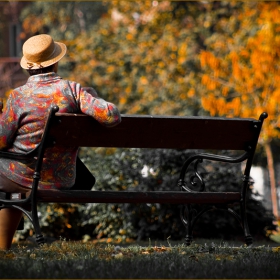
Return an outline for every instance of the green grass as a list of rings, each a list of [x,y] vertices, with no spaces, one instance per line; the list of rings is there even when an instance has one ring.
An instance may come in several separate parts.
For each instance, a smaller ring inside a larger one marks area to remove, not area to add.
[[[9,251],[0,251],[0,278],[7,278],[129,278],[251,278],[280,278],[280,247],[271,247],[266,245],[249,248],[245,246],[231,246],[225,243],[216,243],[210,242],[192,245],[188,247],[184,245],[172,245],[169,241],[167,246],[160,243],[156,245],[150,243],[144,246],[130,244],[124,246],[120,245],[100,244],[76,242],[61,241],[47,244],[40,248],[25,244],[15,246]]]

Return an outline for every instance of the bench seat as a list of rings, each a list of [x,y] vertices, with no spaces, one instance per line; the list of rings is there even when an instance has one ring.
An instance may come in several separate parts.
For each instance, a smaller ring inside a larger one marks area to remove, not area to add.
[[[86,191],[78,190],[80,191],[68,190],[38,190],[37,195],[37,201],[45,203],[57,202],[58,203],[140,203],[185,204],[191,203],[198,204],[218,204],[233,203],[240,200],[241,196],[240,192],[206,192],[208,193],[194,192],[193,193],[178,191],[152,191],[148,192],[134,191]]]

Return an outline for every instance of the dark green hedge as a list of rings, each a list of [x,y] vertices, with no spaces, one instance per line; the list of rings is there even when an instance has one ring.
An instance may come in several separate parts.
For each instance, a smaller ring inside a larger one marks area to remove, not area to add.
[[[186,233],[185,229],[180,219],[180,206],[176,205],[144,204],[89,204],[85,205],[71,204],[41,204],[39,208],[43,233],[48,236],[57,238],[61,237],[72,240],[76,240],[84,238],[110,238],[124,241],[128,239],[149,240],[165,240],[169,237],[174,240],[183,239]],[[190,154],[188,151],[135,149],[107,149],[101,148],[91,149],[82,148],[79,155],[96,177],[97,181],[94,190],[179,190],[177,183],[182,164]],[[242,231],[240,226],[232,215],[224,211],[212,211],[204,214],[198,221],[194,230],[194,237],[230,239],[234,236],[242,237]],[[237,164],[230,166],[229,164],[204,162],[199,172],[204,175],[207,188],[213,191],[225,190],[230,191],[239,190],[242,179],[241,166]],[[250,193],[250,198],[248,204],[248,215],[252,236],[265,236],[265,228],[272,226],[273,217],[271,212],[264,208],[260,201],[254,200]],[[29,222],[25,222],[25,231],[17,232],[25,239],[31,232],[32,227]],[[146,176],[142,175],[144,165],[147,169]]]

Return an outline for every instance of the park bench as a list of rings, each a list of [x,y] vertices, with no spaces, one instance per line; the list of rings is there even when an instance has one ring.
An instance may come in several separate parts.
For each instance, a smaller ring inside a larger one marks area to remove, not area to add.
[[[240,223],[243,229],[246,245],[252,245],[252,237],[249,231],[246,212],[247,190],[252,183],[250,179],[250,171],[259,136],[266,113],[261,114],[260,119],[246,118],[195,117],[158,116],[144,115],[122,115],[122,122],[117,126],[108,128],[101,125],[91,117],[81,114],[58,113],[59,108],[55,105],[50,110],[41,142],[37,149],[25,155],[0,151],[0,156],[21,161],[31,157],[37,157],[37,163],[33,178],[32,193],[26,198],[22,198],[16,194],[11,195],[12,199],[5,197],[0,198],[0,209],[7,207],[13,207],[21,210],[30,220],[33,224],[37,243],[42,244],[44,240],[40,227],[37,210],[37,203],[156,203],[177,204],[181,205],[181,219],[186,228],[186,244],[190,245],[193,239],[192,235],[193,227],[200,216],[209,210],[220,206],[230,212]],[[187,158],[178,177],[178,184],[174,186],[173,191],[89,191],[67,190],[43,190],[37,189],[40,176],[40,172],[45,149],[54,145],[89,147],[110,147],[168,149],[187,150],[185,149],[207,150],[211,153],[198,152]],[[243,181],[239,191],[233,192],[210,192],[206,190],[205,183],[198,170],[198,165],[204,160],[232,163],[246,163],[243,175]],[[193,169],[193,174],[189,179],[193,185],[199,184],[199,190],[194,190],[187,185],[186,174],[191,165]],[[222,150],[230,151],[234,155],[227,156],[216,154]],[[196,214],[193,210],[196,204],[205,207]],[[235,211],[230,207],[233,203],[239,205],[239,210]],[[30,211],[24,209],[29,205]]]

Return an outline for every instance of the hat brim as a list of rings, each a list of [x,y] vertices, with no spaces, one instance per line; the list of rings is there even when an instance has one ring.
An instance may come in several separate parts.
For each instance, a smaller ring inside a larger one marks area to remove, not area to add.
[[[38,69],[47,67],[54,64],[63,58],[67,51],[67,48],[65,44],[58,42],[54,42],[55,44],[55,50],[52,55],[48,60],[36,63],[29,61],[23,56],[20,62],[21,67],[24,69]]]

